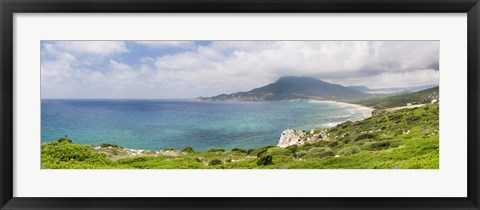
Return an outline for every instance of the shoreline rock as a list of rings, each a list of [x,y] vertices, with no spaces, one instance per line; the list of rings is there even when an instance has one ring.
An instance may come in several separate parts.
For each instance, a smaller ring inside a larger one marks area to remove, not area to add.
[[[283,148],[294,145],[302,145],[306,143],[312,143],[323,140],[324,141],[329,141],[328,135],[324,131],[316,132],[314,131],[316,130],[307,131],[299,130],[287,129],[282,132],[281,136],[277,145],[278,146]]]

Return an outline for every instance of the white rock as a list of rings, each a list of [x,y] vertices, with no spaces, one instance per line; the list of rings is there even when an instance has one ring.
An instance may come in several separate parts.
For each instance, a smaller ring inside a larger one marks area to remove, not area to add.
[[[306,143],[300,138],[304,136],[304,132],[301,130],[293,130],[289,129],[282,132],[279,142],[277,146],[282,147],[287,147],[292,145],[301,144],[299,145]]]
[[[329,141],[328,135],[326,132],[322,131],[320,133],[314,134],[310,137],[308,137],[304,138],[307,133],[301,130],[297,130],[287,129],[289,130],[284,130],[281,135],[279,142],[277,146],[282,147],[287,147],[293,145],[301,145],[307,143],[312,143],[317,141],[318,140]],[[306,131],[311,134],[311,130],[310,132]]]

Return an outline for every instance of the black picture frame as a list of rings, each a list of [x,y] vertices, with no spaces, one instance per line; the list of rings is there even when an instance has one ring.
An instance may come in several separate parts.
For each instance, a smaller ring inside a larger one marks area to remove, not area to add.
[[[0,87],[1,107],[0,172],[0,209],[300,209],[479,209],[479,158],[480,148],[478,143],[480,130],[478,125],[479,113],[479,62],[480,58],[479,47],[479,20],[480,6],[478,0],[338,0],[227,0],[81,0],[0,0],[1,16],[1,54],[0,58],[1,70],[1,83]],[[468,167],[468,180],[467,197],[463,198],[336,198],[171,198],[35,198],[13,197],[13,183],[15,178],[13,174],[13,112],[15,108],[13,101],[13,14],[18,13],[159,13],[257,13],[261,12],[274,13],[385,13],[467,13],[468,23]]]

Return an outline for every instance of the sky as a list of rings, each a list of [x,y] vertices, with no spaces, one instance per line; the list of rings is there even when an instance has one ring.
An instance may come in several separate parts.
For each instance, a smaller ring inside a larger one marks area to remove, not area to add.
[[[188,99],[200,96],[212,96],[250,90],[274,82],[281,76],[310,76],[321,80],[346,86],[364,85],[370,88],[381,88],[404,87],[439,84],[439,41],[41,41],[41,90],[42,98],[113,98],[174,99],[181,98]]]

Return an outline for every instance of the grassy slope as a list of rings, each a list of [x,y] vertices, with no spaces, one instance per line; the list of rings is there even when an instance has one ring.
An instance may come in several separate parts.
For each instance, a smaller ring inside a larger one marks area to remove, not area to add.
[[[434,99],[439,99],[439,86],[432,88],[428,89],[417,92],[384,97],[368,98],[352,100],[348,101],[349,103],[353,103],[375,108],[376,109],[382,109],[396,107],[404,106],[408,103],[417,104],[426,104],[430,103]]]
[[[184,151],[176,151],[170,155],[159,154],[154,151],[145,151],[138,157],[125,157],[121,155],[126,152],[120,147],[108,147],[96,149],[90,145],[73,144],[66,141],[43,144],[41,148],[42,168],[132,168],[136,169],[151,168],[184,168],[188,169],[199,168],[228,168],[237,169],[260,168],[316,168],[343,168],[347,169],[360,168],[438,168],[439,164],[438,119],[439,107],[437,103],[416,108],[399,110],[393,113],[381,112],[375,116],[361,121],[353,122],[346,122],[326,130],[331,141],[320,141],[316,143],[284,148],[269,146],[261,148],[225,152],[220,149],[208,152]],[[270,157],[272,162],[267,161]]]

